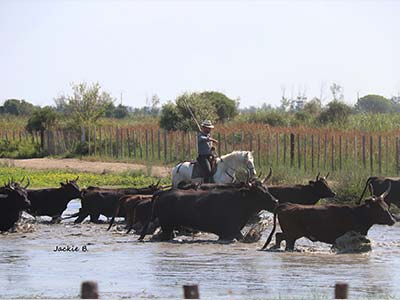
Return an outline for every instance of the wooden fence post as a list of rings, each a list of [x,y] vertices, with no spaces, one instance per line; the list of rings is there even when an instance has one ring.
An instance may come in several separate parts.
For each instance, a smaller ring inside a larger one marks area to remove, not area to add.
[[[258,133],[257,136],[257,153],[258,167],[261,168],[261,159],[260,150],[261,144],[260,137],[260,133]]]
[[[320,164],[321,150],[321,139],[320,134],[318,134],[317,141],[317,169],[319,172],[320,168]]]
[[[362,137],[362,159],[364,170],[366,167],[366,139],[364,134]]]
[[[221,135],[219,131],[217,136],[218,144],[218,155],[221,155]]]
[[[224,133],[224,154],[227,154],[228,153],[227,144],[226,133]]]
[[[163,131],[164,143],[164,161],[166,164],[167,160],[167,134],[166,130]]]
[[[300,134],[297,134],[297,150],[298,166],[299,171],[301,168],[301,156],[300,141]]]
[[[159,129],[157,132],[157,143],[158,159],[160,162],[161,158],[161,133]]]
[[[382,147],[382,139],[380,135],[379,134],[378,141],[378,174],[381,175],[382,173],[382,165],[381,161]]]
[[[97,143],[96,138],[97,140],[96,134],[96,130],[97,132],[96,126],[94,126],[94,139],[93,137],[94,145],[94,154],[96,157],[97,153],[97,148],[96,150],[97,146]]]
[[[244,132],[242,130],[241,135],[241,141],[240,150],[243,151],[244,136]]]
[[[128,158],[131,158],[132,157],[131,144],[130,133],[130,129],[128,128],[126,128],[127,144]]]
[[[288,134],[284,133],[283,140],[283,165],[286,166],[286,160],[287,144],[287,135]]]
[[[335,299],[348,299],[348,284],[346,283],[336,283],[335,286],[335,296],[334,294]]]
[[[184,294],[184,299],[198,299],[200,298],[199,293],[198,286],[196,285],[185,285],[183,286]]]
[[[312,133],[311,138],[311,169],[313,173],[314,170],[314,136]]]
[[[275,136],[276,148],[276,165],[279,166],[279,133],[277,132]]]
[[[397,177],[399,174],[399,139],[400,138],[396,137],[396,141],[395,144],[396,142],[395,149],[396,153],[395,154],[396,166],[396,170],[395,170]]]
[[[326,133],[325,132],[324,139],[324,168],[326,171],[327,159],[327,142],[328,138]]]
[[[271,156],[271,136],[269,132],[268,131],[267,140],[267,165],[273,164],[272,163]]]
[[[150,132],[151,144],[151,155],[153,162],[154,160],[154,133],[152,128]]]
[[[339,135],[339,171],[342,171],[342,137],[343,136]]]
[[[185,133],[183,130],[181,133],[182,150],[181,160],[184,161],[185,161]]]
[[[290,133],[290,166],[293,167],[294,165],[294,155],[295,141],[295,137],[293,133]]]
[[[145,132],[145,158],[147,162],[149,158],[148,140],[148,129],[146,129]]]
[[[83,281],[81,285],[81,299],[98,299],[99,297],[98,286],[97,282],[91,281]]]
[[[335,170],[335,140],[334,135],[332,135],[331,142],[331,171],[334,172]]]
[[[370,174],[373,175],[373,137],[371,134],[370,139]]]
[[[192,141],[191,136],[191,134],[189,130],[188,133],[188,155],[190,160],[192,156],[191,149],[192,149],[191,146]]]
[[[137,148],[136,138],[136,134],[135,130],[133,130],[132,135],[132,141],[133,155],[135,159],[137,156],[137,151],[136,146]]]
[[[307,171],[307,134],[305,134],[304,137],[304,144],[303,149],[304,147],[303,151],[304,159],[304,171]]]

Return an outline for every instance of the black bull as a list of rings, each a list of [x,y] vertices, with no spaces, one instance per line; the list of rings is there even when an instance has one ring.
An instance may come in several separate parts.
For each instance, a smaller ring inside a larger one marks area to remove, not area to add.
[[[336,195],[329,186],[326,179],[329,174],[325,177],[320,177],[318,173],[315,181],[312,180],[311,179],[307,185],[291,185],[273,186],[269,187],[269,192],[275,197],[279,200],[279,203],[284,203],[289,202],[299,204],[309,205],[313,205],[317,203],[320,199],[325,198],[331,198],[336,196]]]
[[[391,188],[389,193],[385,199],[386,203],[390,206],[392,203],[400,208],[400,178],[386,177],[369,177],[366,182],[365,187],[358,201],[360,203],[365,193],[368,186],[370,187],[371,194],[376,196],[382,194],[386,189],[389,183],[391,184]]]
[[[161,240],[167,240],[171,239],[174,228],[181,226],[218,235],[220,240],[232,240],[236,238],[241,238],[241,230],[252,216],[261,210],[265,209],[269,211],[273,211],[277,204],[277,200],[269,193],[267,189],[260,184],[252,184],[247,187],[241,188],[201,190],[182,190],[174,189],[157,194],[153,197],[151,222],[157,219],[162,229]],[[143,229],[142,234],[139,239],[140,241],[145,237],[148,223]]]
[[[82,190],[81,197],[81,207],[79,212],[68,217],[69,218],[78,216],[74,223],[81,223],[89,215],[91,222],[99,222],[100,215],[103,215],[107,217],[112,217],[114,214],[120,198],[126,195],[140,194],[147,195],[151,195],[160,189],[158,185],[151,185],[147,187],[139,188],[117,189],[110,189],[94,188]],[[123,206],[115,217],[125,217],[125,211]]]
[[[1,188],[0,197],[0,231],[6,231],[12,228],[19,219],[21,214],[22,210],[29,208],[30,203],[28,199],[26,190],[18,185],[8,184]]]
[[[318,241],[330,244],[334,244],[337,238],[350,231],[355,231],[366,236],[368,231],[374,224],[389,225],[393,225],[395,221],[389,212],[388,207],[384,200],[389,191],[388,190],[378,197],[374,196],[366,200],[364,204],[354,207],[346,205],[330,205],[312,206],[288,203],[280,204],[277,208],[274,214],[274,224],[273,229],[262,249],[266,248],[271,240],[276,228],[276,218],[278,217],[282,232],[276,233],[276,242],[274,248],[279,248],[282,241],[286,240],[286,250],[293,250],[296,240],[302,237],[306,237],[312,241]]]

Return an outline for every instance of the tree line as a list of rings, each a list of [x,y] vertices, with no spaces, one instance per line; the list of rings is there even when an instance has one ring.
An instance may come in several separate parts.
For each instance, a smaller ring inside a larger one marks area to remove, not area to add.
[[[31,131],[43,131],[61,122],[67,127],[78,129],[84,127],[94,125],[103,118],[127,119],[156,118],[161,128],[168,130],[195,130],[197,125],[193,122],[192,113],[200,122],[206,118],[216,123],[236,122],[262,123],[274,126],[330,126],[334,125],[345,126],[350,116],[358,114],[387,114],[400,112],[400,96],[389,99],[379,95],[367,95],[359,98],[354,106],[349,105],[344,102],[342,88],[336,84],[331,85],[332,99],[325,105],[316,97],[308,101],[303,97],[289,99],[283,96],[279,106],[273,107],[265,103],[260,107],[239,108],[240,99],[232,99],[220,92],[212,91],[185,93],[170,101],[160,107],[160,100],[156,94],[142,108],[134,108],[120,104],[116,105],[116,100],[97,83],[90,84],[84,82],[76,84],[71,84],[71,93],[54,98],[54,105],[42,107],[34,105],[25,100],[13,99],[7,99],[0,107],[0,115],[9,115],[27,117],[26,130]]]

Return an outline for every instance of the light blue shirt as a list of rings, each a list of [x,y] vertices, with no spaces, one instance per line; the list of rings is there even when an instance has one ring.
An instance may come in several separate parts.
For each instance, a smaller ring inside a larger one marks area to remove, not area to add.
[[[210,134],[206,134],[202,132],[199,132],[198,135],[198,151],[199,155],[208,155],[212,154],[211,150],[212,146],[212,141],[210,141]]]

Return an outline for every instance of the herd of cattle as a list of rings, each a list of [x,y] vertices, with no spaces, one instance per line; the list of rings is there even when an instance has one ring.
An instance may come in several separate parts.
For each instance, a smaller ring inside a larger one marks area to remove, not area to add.
[[[270,242],[276,229],[276,220],[279,220],[281,232],[276,233],[275,248],[279,248],[282,241],[286,241],[286,250],[292,250],[297,239],[305,237],[311,240],[334,244],[337,238],[350,231],[356,231],[365,236],[373,224],[393,225],[396,221],[388,209],[392,203],[399,207],[400,179],[383,177],[369,177],[360,200],[364,197],[365,192],[368,186],[372,195],[362,203],[354,206],[333,204],[323,205],[315,205],[321,198],[335,198],[335,194],[329,186],[327,180],[328,175],[324,177],[318,176],[304,185],[292,185],[266,186],[272,172],[263,181],[259,178],[248,179],[244,182],[221,184],[181,184],[178,189],[159,186],[159,182],[143,188],[131,188],[109,189],[97,187],[90,187],[80,190],[77,182],[79,178],[61,183],[59,188],[33,190],[28,188],[30,181],[23,187],[23,178],[19,183],[11,179],[0,188],[0,231],[7,231],[13,228],[24,210],[33,216],[50,216],[53,222],[59,222],[70,200],[81,198],[81,207],[78,212],[66,218],[75,218],[75,223],[80,223],[89,216],[91,222],[98,223],[100,215],[111,218],[108,230],[112,227],[116,217],[124,217],[127,224],[128,232],[133,229],[139,230],[141,240],[149,233],[153,232],[157,227],[161,227],[161,240],[173,239],[173,231],[177,228],[187,228],[216,234],[220,240],[243,239],[241,231],[251,218],[262,210],[274,213],[274,223],[272,231],[263,247],[264,250]]]

